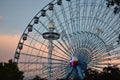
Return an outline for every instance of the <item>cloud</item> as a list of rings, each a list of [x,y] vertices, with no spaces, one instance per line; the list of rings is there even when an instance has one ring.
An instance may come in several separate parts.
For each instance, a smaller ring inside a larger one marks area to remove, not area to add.
[[[16,47],[18,43],[20,36],[18,35],[0,35],[0,62],[6,62],[10,59],[13,59]]]

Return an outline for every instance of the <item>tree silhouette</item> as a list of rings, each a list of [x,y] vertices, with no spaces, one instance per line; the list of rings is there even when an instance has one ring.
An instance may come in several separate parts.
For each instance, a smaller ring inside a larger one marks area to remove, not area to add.
[[[85,71],[86,75],[84,79],[85,80],[120,80],[120,69],[116,66],[107,66],[109,67],[104,67],[102,72],[98,72],[97,70],[88,69]]]
[[[116,66],[109,66],[104,68],[103,67],[103,72],[99,75],[102,75],[100,76],[104,78],[101,80],[120,80],[120,69]]]
[[[44,78],[41,78],[37,75],[31,80],[48,80]]]
[[[99,72],[96,70],[90,69],[90,68],[85,71],[85,76],[84,80],[98,80],[99,78]]]
[[[35,78],[31,79],[34,80],[40,80],[40,77],[36,75]]]
[[[120,13],[120,0],[105,0],[107,1],[106,5],[107,3],[107,7],[113,7],[114,9],[113,13],[114,12],[116,14]]]
[[[20,71],[19,70],[16,63],[11,60],[9,60],[8,63],[5,63],[1,62],[0,65],[0,80],[23,80],[23,76],[24,78],[23,74],[23,73],[24,72]]]

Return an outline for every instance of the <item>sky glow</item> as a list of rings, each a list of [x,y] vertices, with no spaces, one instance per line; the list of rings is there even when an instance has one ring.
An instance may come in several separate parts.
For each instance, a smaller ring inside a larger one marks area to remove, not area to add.
[[[0,62],[5,62],[9,60],[9,59],[13,59],[15,51],[16,48],[19,41],[20,37],[22,34],[24,30],[27,26],[28,24],[31,20],[37,13],[39,11],[52,0],[0,0]]]

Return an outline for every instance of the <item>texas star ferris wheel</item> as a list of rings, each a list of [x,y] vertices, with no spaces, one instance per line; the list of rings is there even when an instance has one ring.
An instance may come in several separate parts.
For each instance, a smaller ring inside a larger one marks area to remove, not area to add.
[[[73,70],[73,66],[71,66],[71,59],[74,55],[74,60],[77,60],[78,64],[76,67],[79,76],[82,78],[84,77],[84,71],[88,68],[93,68],[99,70],[108,65],[116,65],[120,66],[120,20],[119,15],[115,15],[112,8],[107,8],[106,5],[106,1],[104,0],[53,0],[53,1],[49,3],[41,10],[35,15],[26,28],[23,33],[21,37],[15,52],[14,60],[18,65],[20,69],[20,70],[24,71],[25,79],[29,79],[35,77],[33,76],[37,75],[43,78],[47,78],[49,80],[55,80],[58,78],[69,78],[73,79],[75,75]]]

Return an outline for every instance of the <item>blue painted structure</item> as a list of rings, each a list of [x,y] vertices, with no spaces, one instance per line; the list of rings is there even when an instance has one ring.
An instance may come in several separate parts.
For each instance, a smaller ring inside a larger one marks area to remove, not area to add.
[[[70,64],[69,64],[71,68],[69,69],[64,77],[64,79],[68,79],[73,72],[74,70],[76,74],[75,73],[74,78],[78,77],[82,80],[83,79],[85,74],[84,73],[85,69],[86,71],[87,65],[82,59],[83,58],[77,57],[78,59],[78,64],[74,66],[72,64],[72,56],[70,59]]]

